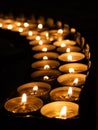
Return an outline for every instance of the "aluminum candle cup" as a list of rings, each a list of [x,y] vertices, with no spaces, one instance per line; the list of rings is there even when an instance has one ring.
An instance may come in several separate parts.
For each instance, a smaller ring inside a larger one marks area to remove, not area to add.
[[[40,109],[40,113],[44,116],[48,118],[65,119],[70,119],[75,117],[78,116],[78,111],[79,107],[78,104],[72,102],[60,101],[55,101],[50,103],[49,103],[45,105]]]
[[[29,41],[29,44],[33,46],[35,45],[39,45],[48,44],[50,43],[50,40],[44,39],[40,40],[33,40]]]
[[[48,83],[53,85],[52,88],[54,86],[54,82],[56,86],[56,83],[57,77],[61,75],[60,71],[53,69],[51,70],[44,70],[34,71],[31,75],[32,80],[35,81],[39,81]]]
[[[59,47],[55,50],[58,50],[56,51],[60,53],[73,52],[80,52],[81,50],[81,48],[77,46],[69,45],[71,46],[67,45],[64,47]]]
[[[28,37],[32,36],[31,37],[35,35],[35,37],[38,33],[38,32],[33,30],[27,29],[29,30],[26,30],[22,32],[20,32],[20,35]]]
[[[59,55],[58,59],[64,62],[75,62],[83,60],[85,57],[86,56],[82,53],[78,52],[70,52],[68,53],[64,53],[60,55]]]
[[[35,112],[40,109],[43,105],[43,101],[39,98],[31,96],[27,96],[27,101],[24,103],[22,103],[22,97],[17,97],[10,99],[9,100],[5,102],[4,107],[7,111],[16,115],[19,115],[17,114],[21,115],[25,115],[29,114],[33,112]]]
[[[55,52],[40,52],[35,54],[34,53],[33,58],[40,60],[41,60],[44,59],[42,60],[46,59],[44,60],[51,59],[58,59],[59,54]],[[46,57],[46,58],[45,59],[45,57]]]
[[[45,45],[37,45],[33,47],[32,48],[33,51],[40,51],[45,52],[54,50],[56,47],[53,45],[47,44],[43,44]]]
[[[88,65],[80,63],[66,63],[68,64],[61,65],[59,68],[60,71],[64,73],[85,73],[83,72],[87,73],[89,67],[88,66]]]
[[[48,70],[57,68],[60,64],[59,61],[53,60],[39,60],[41,61],[37,61],[31,64],[31,67],[35,69],[44,70]]]
[[[63,87],[59,87],[54,89],[50,91],[50,99],[53,101],[65,101],[78,102],[80,93],[81,92],[81,88],[68,86],[61,86]]]
[[[84,74],[77,73],[75,74],[66,74],[60,75],[57,79],[58,82],[62,85],[74,86],[81,87],[85,84],[86,78],[87,76]]]
[[[53,42],[53,46],[54,45],[58,47],[61,47],[63,44],[63,46],[70,45],[75,45],[77,43],[73,40],[66,39],[66,40],[57,41]]]
[[[23,95],[21,94],[26,93],[28,95],[34,96],[37,97],[44,99],[47,99],[49,91],[51,90],[51,85],[47,83],[43,82],[29,82],[31,83],[27,83],[22,85],[17,88],[17,93],[18,91],[19,95]]]

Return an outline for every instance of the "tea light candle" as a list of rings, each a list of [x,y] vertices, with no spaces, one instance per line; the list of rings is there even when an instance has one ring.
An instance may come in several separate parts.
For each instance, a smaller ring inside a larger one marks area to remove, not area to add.
[[[54,89],[50,91],[50,99],[53,101],[61,101],[59,100],[66,101],[70,101],[74,102],[78,101],[81,90],[81,88],[75,87],[68,86],[70,87],[66,86],[62,86],[64,87],[59,87]]]
[[[35,45],[39,45],[48,44],[50,43],[50,41],[46,39],[41,39],[39,40],[33,40],[29,41],[29,44],[33,46]]]
[[[87,72],[88,68],[88,65],[81,63],[70,63],[62,65],[59,67],[59,69],[60,71],[66,73],[80,73]]]
[[[31,64],[31,67],[35,69],[45,70],[48,69],[52,69],[56,68],[60,65],[59,61],[53,60],[39,60],[41,61],[37,61]],[[49,67],[46,67],[47,66]]]
[[[45,52],[54,50],[56,47],[53,45],[49,45],[43,44],[45,45],[37,45],[33,47],[32,48],[33,51],[41,51]]]
[[[68,45],[63,47],[59,47],[55,50],[58,50],[56,51],[60,53],[73,52],[80,52],[81,50],[81,48],[77,46],[70,46]]]
[[[72,40],[67,39],[65,40],[57,41],[53,42],[53,46],[54,45],[58,47],[62,47],[61,46],[65,47],[67,45],[75,45],[76,43],[76,42]]]
[[[5,102],[4,107],[7,111],[15,114],[26,114],[31,113],[40,109],[43,105],[43,101],[39,98],[31,96],[26,96],[26,95],[24,92],[23,95],[21,97],[17,97],[10,99],[9,100]]]
[[[39,34],[38,33],[37,31],[31,30],[27,29],[29,30],[26,30],[22,32],[20,32],[20,35],[28,37],[35,35]]]
[[[18,91],[19,95],[23,95],[21,94],[26,93],[28,95],[30,95],[38,97],[44,99],[46,99],[50,90],[51,90],[51,85],[47,83],[43,82],[29,82],[31,83],[27,83],[22,85],[17,88],[17,93]]]
[[[87,75],[78,73],[72,74],[71,72],[70,74],[66,74],[60,75],[57,79],[58,82],[63,85],[76,86],[81,86],[81,88],[83,84],[84,86],[86,79]]]
[[[77,116],[78,116],[78,111],[79,107],[78,104],[72,102],[60,101],[55,101],[50,103],[49,103],[45,105],[40,109],[40,113],[44,116],[48,118],[64,119],[68,119],[73,118]]]
[[[40,52],[35,54],[34,53],[33,58],[41,60],[41,59],[46,59],[44,60],[51,59],[58,59],[59,54],[55,52]],[[45,58],[45,57],[46,57],[47,58]]]
[[[48,70],[44,70],[34,71],[31,75],[31,79],[32,77],[33,81],[40,81],[50,83],[52,83],[50,84],[54,83],[54,82],[57,78],[60,74],[61,75],[60,71],[54,69],[50,70],[52,69]],[[55,83],[56,85],[56,82]]]
[[[70,52],[68,53],[64,53],[58,56],[58,59],[65,62],[74,62],[82,60],[86,57],[85,56],[83,53],[77,52]]]

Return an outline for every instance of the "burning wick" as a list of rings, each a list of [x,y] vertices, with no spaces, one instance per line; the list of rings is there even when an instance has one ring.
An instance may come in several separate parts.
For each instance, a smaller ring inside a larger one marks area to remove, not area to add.
[[[45,69],[50,69],[50,66],[49,65],[45,65],[44,68]]]
[[[78,78],[75,78],[74,82],[73,80],[73,86],[77,85],[78,83]]]
[[[63,106],[59,114],[60,115],[55,117],[57,118],[64,119],[68,118],[66,117],[67,113],[67,107],[65,106]]]
[[[38,90],[38,86],[35,85],[33,88],[33,90],[34,96],[36,94]]]
[[[72,87],[69,87],[67,95],[64,97],[68,99],[72,97]]]
[[[27,100],[27,95],[24,93],[22,96],[21,104],[23,109],[25,109],[26,105],[25,107]]]
[[[50,78],[48,76],[44,76],[43,78],[44,80],[48,80]]]
[[[72,61],[72,55],[68,55],[68,61]]]
[[[43,60],[47,60],[49,58],[47,56],[43,56]]]

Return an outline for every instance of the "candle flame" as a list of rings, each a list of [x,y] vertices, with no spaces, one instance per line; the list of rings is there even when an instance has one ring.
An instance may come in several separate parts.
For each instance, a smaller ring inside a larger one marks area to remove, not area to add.
[[[29,25],[29,23],[25,22],[24,25],[24,27],[28,27]]]
[[[50,78],[48,76],[44,76],[43,78],[44,80],[48,80]]]
[[[58,33],[61,34],[63,34],[63,30],[62,29],[58,29]]]
[[[65,47],[67,45],[65,43],[61,43],[61,47]]]
[[[36,84],[33,88],[33,92],[35,95],[38,90],[38,86]]]
[[[69,68],[69,73],[74,73],[74,68]]]
[[[68,48],[67,47],[66,52],[70,52],[70,48]]]
[[[45,65],[44,68],[45,69],[49,69],[51,67],[49,65]]]
[[[67,95],[72,96],[72,87],[69,87]]]
[[[19,27],[18,31],[21,32],[23,32],[23,28],[21,27]]]
[[[75,79],[73,82],[73,85],[77,85],[78,84],[78,80],[80,79],[76,78]]]
[[[47,48],[45,47],[41,49],[43,50],[42,51],[46,52],[47,50]]]
[[[43,24],[38,24],[38,28],[41,29],[43,28]]]
[[[58,116],[66,118],[67,112],[67,107],[65,106],[63,106],[60,112],[60,115]]]
[[[7,27],[7,29],[11,30],[13,27],[10,23]]]
[[[24,104],[27,102],[27,96],[24,92],[22,95],[22,98],[21,103]]]
[[[43,41],[41,39],[39,42],[39,45],[42,45],[43,43]]]
[[[67,57],[69,61],[72,61],[72,55],[68,55],[68,57]]]
[[[43,56],[43,60],[47,60],[49,58],[47,56]]]
[[[28,33],[29,36],[32,36],[33,34],[32,30],[31,32],[30,30]]]
[[[40,36],[36,36],[36,40],[40,40]]]
[[[2,22],[1,24],[0,22],[0,29],[3,25]]]

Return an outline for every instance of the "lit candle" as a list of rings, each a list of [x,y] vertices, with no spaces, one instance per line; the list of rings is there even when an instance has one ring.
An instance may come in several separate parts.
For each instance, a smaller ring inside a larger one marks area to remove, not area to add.
[[[78,111],[79,107],[78,104],[72,102],[60,101],[55,101],[50,103],[49,103],[45,105],[40,109],[40,113],[44,116],[48,118],[64,119],[68,119],[73,118],[77,116],[78,116]]]
[[[58,67],[60,65],[59,61],[53,60],[38,60],[40,61],[36,61],[31,64],[31,67],[35,69],[45,70],[46,68],[50,69],[49,68],[53,69]]]
[[[17,93],[18,91],[19,95],[23,95],[21,94],[26,93],[28,95],[34,96],[37,97],[44,99],[46,99],[50,90],[51,90],[51,85],[47,83],[41,82],[29,82],[31,83],[27,83],[22,85],[17,88]]]
[[[70,62],[74,62],[83,60],[85,57],[86,56],[82,53],[78,52],[70,52],[68,53],[64,53],[60,55],[59,55],[58,59],[62,61]]]
[[[35,54],[34,53],[33,58],[41,60],[42,59],[58,59],[59,54],[55,52],[40,52]]]
[[[70,63],[62,65],[59,67],[59,69],[60,71],[66,73],[73,73],[71,72],[76,73],[82,73],[86,72],[87,74],[88,69],[88,65],[81,63]]]
[[[61,75],[60,71],[54,69],[50,69],[48,70],[44,70],[34,71],[31,75],[32,80],[36,81],[40,81],[50,83],[52,84],[56,81],[57,77]]]
[[[56,47],[54,45],[46,44],[48,45],[45,44],[43,45],[37,45],[33,47],[32,48],[33,51],[41,51],[45,52],[54,50]]]
[[[68,45],[75,45],[76,43],[76,42],[72,40],[67,39],[65,40],[57,41],[53,42],[53,45],[60,47],[62,46],[62,43],[64,48],[67,44]],[[65,46],[64,45],[65,43]]]
[[[68,101],[77,102],[79,100],[79,96],[81,91],[81,88],[75,87],[68,86],[70,87],[66,86],[62,86],[62,87],[55,88],[50,91],[50,99],[53,101],[60,101],[60,100],[64,101]]]
[[[81,88],[83,84],[84,86],[86,79],[87,75],[79,73],[73,73],[75,74],[71,73],[69,74],[68,72],[68,74],[64,74],[59,76],[57,79],[58,82],[63,85],[76,86],[80,86]],[[75,81],[77,78],[78,82],[76,83],[74,83],[74,79]]]
[[[24,92],[21,97],[17,97],[10,99],[9,100],[5,102],[4,107],[7,111],[12,113],[15,114],[26,114],[31,113],[40,109],[43,105],[43,101],[39,98],[31,96],[27,96]]]
[[[66,45],[68,46],[63,46],[62,48],[62,46],[57,48],[57,50],[56,48],[57,52],[63,53],[70,52],[80,52],[81,50],[81,48],[77,46],[75,46],[71,45],[73,46]]]

